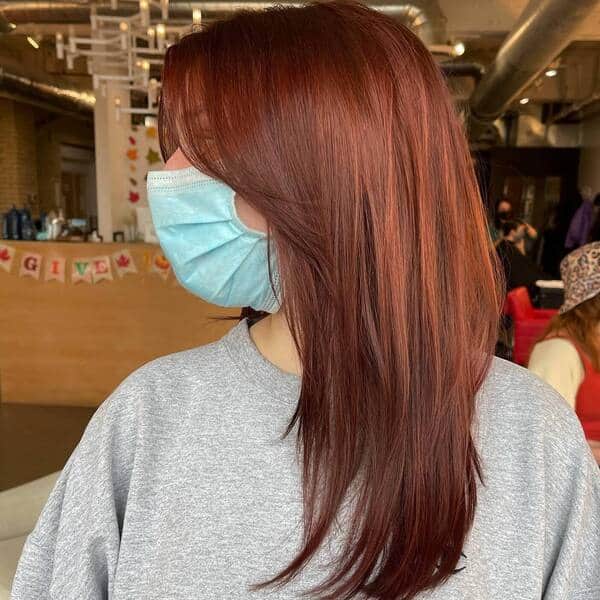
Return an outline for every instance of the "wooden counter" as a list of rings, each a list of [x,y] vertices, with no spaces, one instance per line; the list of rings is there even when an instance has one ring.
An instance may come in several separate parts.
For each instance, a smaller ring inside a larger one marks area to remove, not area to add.
[[[155,245],[0,241],[16,250],[11,272],[0,271],[0,401],[8,403],[96,406],[134,369],[155,357],[214,341],[222,336],[236,322],[219,320],[218,317],[239,315],[239,310],[227,310],[210,305],[185,291],[170,273],[166,282],[157,274],[149,271],[153,255],[160,249]],[[109,255],[121,249],[129,249],[139,271],[119,278],[113,267],[113,281],[71,283],[70,272],[73,258]],[[44,281],[43,264],[40,280],[18,276],[22,254],[29,251],[41,254],[45,260],[56,256],[66,258],[66,282]]]

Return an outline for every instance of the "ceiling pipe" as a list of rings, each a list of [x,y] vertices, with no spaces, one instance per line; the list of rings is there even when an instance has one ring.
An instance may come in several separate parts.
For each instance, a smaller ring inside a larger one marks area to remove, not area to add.
[[[515,26],[501,47],[494,61],[472,95],[470,103],[470,127],[472,136],[477,137],[489,129],[491,125],[506,109],[536,78],[569,44],[583,21],[599,3],[599,0],[530,0]]]
[[[0,16],[16,25],[53,24],[69,23],[74,24],[90,23],[90,4],[86,1],[46,1],[30,1],[0,2]],[[372,1],[367,4],[371,7],[400,20],[414,30],[427,45],[446,43],[446,20],[440,8],[437,0],[415,0],[415,2],[397,4],[380,1]],[[193,9],[201,9],[204,18],[208,21],[221,18],[241,9],[258,10],[280,6],[303,6],[298,2],[265,2],[243,1],[234,2],[220,1],[180,2],[172,0],[169,4],[169,20],[174,23],[191,23]],[[99,14],[127,17],[136,12],[137,7],[120,5],[117,10],[112,10],[109,2],[101,1],[95,5]],[[152,8],[152,18],[160,19],[160,12]]]
[[[92,119],[95,97],[90,93],[64,88],[51,84],[32,80],[14,73],[8,72],[0,67],[0,95],[52,111],[86,120]]]
[[[485,68],[480,63],[464,62],[459,63],[449,62],[440,63],[440,67],[445,76],[449,78],[456,77],[469,77],[473,79],[478,83],[481,80],[485,73]]]

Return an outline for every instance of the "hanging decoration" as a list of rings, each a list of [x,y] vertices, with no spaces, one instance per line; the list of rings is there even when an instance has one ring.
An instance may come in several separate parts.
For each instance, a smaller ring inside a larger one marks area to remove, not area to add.
[[[70,282],[74,284],[81,283],[95,284],[104,281],[114,281],[113,268],[119,279],[123,279],[126,275],[159,275],[163,281],[167,281],[172,270],[170,263],[160,250],[144,252],[142,262],[139,270],[129,249],[125,248],[107,255],[84,257],[77,257],[70,259],[55,254],[45,257],[41,254],[28,251],[20,251],[18,258],[19,269],[17,274],[22,277],[30,277],[37,280],[47,282],[57,281],[66,284],[68,272],[70,274]],[[14,246],[0,244],[0,267],[9,274],[11,271],[10,266],[17,258],[17,250]]]
[[[39,279],[42,262],[42,255],[35,253],[25,252],[21,258],[19,274],[22,277],[31,277],[35,279]]]
[[[87,283],[92,283],[92,273],[91,260],[87,258],[75,258],[73,260],[71,272],[71,282],[74,283],[84,282]]]
[[[91,264],[92,280],[94,284],[98,283],[104,280],[113,280],[111,269],[110,259],[109,256],[98,256],[100,257],[95,257],[91,260]]]
[[[174,19],[170,19],[169,0],[139,0],[137,12],[124,16],[115,13],[122,8],[129,12],[135,1],[111,0],[110,7],[98,6],[94,3],[90,7],[90,17],[91,33],[89,38],[77,36],[73,26],[69,27],[68,41],[61,32],[56,34],[56,54],[58,59],[65,59],[67,68],[72,71],[76,57],[83,57],[87,60],[88,70],[92,77],[94,90],[106,96],[106,84],[110,82],[119,88],[129,92],[129,100],[122,105],[119,98],[115,99],[115,108],[118,121],[121,113],[130,114],[156,115],[158,111],[158,97],[160,83],[156,77],[162,65],[167,47],[191,31],[201,27],[201,10],[190,6],[188,16],[182,19],[181,9]],[[146,94],[146,105],[133,107],[131,96]]]
[[[155,150],[151,148],[149,148],[147,153],[146,155],[146,159],[149,165],[155,164],[160,162],[160,158],[159,153]]]
[[[64,284],[65,280],[65,274],[66,262],[65,258],[59,257],[53,257],[46,260],[45,275],[45,281],[58,281]]]
[[[120,278],[124,277],[127,273],[137,273],[137,269],[134,261],[129,250],[125,249],[120,251],[119,251],[112,254],[112,258],[114,263],[116,272]]]
[[[7,272],[10,272],[12,267],[15,251],[12,247],[0,244],[0,268]]]
[[[151,270],[159,275],[165,280],[167,279],[171,269],[171,266],[167,258],[160,252],[155,252],[152,258]]]

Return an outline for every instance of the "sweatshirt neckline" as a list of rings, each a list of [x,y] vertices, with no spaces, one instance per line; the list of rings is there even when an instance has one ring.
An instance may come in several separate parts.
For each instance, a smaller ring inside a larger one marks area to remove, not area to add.
[[[301,377],[284,371],[266,359],[260,352],[250,336],[248,319],[244,318],[226,334],[222,341],[231,358],[249,378],[253,380],[262,388],[275,395],[283,395],[291,397],[296,400],[300,390]]]

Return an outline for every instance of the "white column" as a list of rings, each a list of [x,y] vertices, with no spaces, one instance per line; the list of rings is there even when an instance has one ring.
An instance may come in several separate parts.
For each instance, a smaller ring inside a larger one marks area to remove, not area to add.
[[[99,233],[106,242],[112,242],[113,231],[126,229],[125,224],[132,219],[133,210],[127,198],[129,181],[127,151],[127,143],[130,115],[121,113],[118,120],[115,100],[119,99],[122,107],[127,107],[129,102],[129,94],[123,90],[115,89],[114,84],[107,82],[105,96],[100,90],[96,90],[96,102],[94,110],[97,200],[98,206],[98,223]]]

